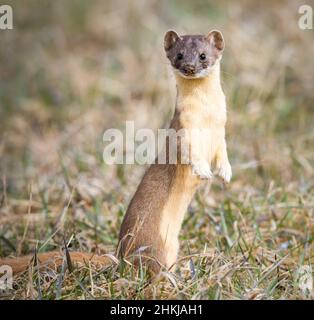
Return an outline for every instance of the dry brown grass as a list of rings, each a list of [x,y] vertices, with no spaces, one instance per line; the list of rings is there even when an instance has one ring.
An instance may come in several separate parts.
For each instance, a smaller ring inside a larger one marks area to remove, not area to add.
[[[242,1],[238,4],[229,2],[181,1],[79,1],[41,1],[13,2],[15,30],[1,32],[0,63],[0,155],[1,159],[0,256],[19,255],[31,252],[36,246],[40,252],[62,248],[64,235],[69,241],[72,249],[99,253],[112,252],[117,243],[119,226],[127,205],[144,170],[142,166],[106,166],[102,160],[102,132],[111,127],[123,128],[126,119],[134,119],[137,127],[157,128],[166,126],[174,106],[174,82],[162,49],[163,33],[171,27],[182,33],[205,33],[214,28],[222,29],[227,45],[222,67],[224,87],[228,101],[228,143],[234,178],[227,190],[217,181],[199,191],[191,205],[182,228],[179,270],[176,274],[164,273],[152,282],[148,280],[145,270],[136,271],[124,264],[97,271],[93,266],[80,267],[71,274],[64,270],[51,271],[44,274],[26,273],[15,280],[14,289],[2,297],[13,299],[79,299],[102,298],[133,299],[156,298],[171,299],[295,299],[311,298],[298,288],[297,270],[300,266],[313,264],[314,184],[313,78],[314,64],[313,31],[301,31],[297,26],[299,1]]]

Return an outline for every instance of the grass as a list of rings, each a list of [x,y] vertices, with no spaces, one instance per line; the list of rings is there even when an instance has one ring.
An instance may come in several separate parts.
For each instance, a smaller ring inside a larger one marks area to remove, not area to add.
[[[84,1],[29,1],[24,4],[11,1],[14,13],[14,30],[1,32],[0,63],[1,80],[0,87],[0,256],[18,256],[35,251],[42,252],[61,249],[65,237],[70,249],[101,254],[114,252],[123,215],[145,168],[137,165],[107,166],[102,160],[103,147],[102,134],[110,127],[123,128],[125,120],[134,119],[137,127],[161,128],[167,125],[173,111],[175,92],[174,81],[162,48],[163,33],[171,27],[183,33],[205,33],[214,28],[222,29],[225,37],[226,47],[222,67],[223,86],[228,100],[227,141],[234,177],[227,189],[217,180],[198,191],[186,215],[180,237],[180,256],[177,273],[163,272],[158,278],[150,279],[145,269],[136,270],[122,262],[100,269],[92,265],[76,266],[72,273],[64,267],[42,273],[30,270],[14,280],[14,289],[1,295],[5,299],[313,299],[313,295],[300,290],[298,271],[301,266],[313,265],[314,206],[313,91],[313,31],[302,31],[297,26],[299,2],[282,1],[261,6],[257,1],[242,1],[241,6],[227,2],[181,1],[105,1],[95,0],[88,4]]]

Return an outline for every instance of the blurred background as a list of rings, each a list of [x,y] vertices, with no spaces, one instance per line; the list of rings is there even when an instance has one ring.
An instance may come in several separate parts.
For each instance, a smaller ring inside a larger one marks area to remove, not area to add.
[[[219,181],[199,192],[190,209],[181,238],[190,240],[190,249],[195,252],[202,250],[198,245],[208,243],[209,247],[216,247],[215,237],[230,239],[237,236],[233,225],[236,220],[250,240],[256,232],[256,225],[260,227],[260,245],[271,250],[287,250],[309,240],[307,250],[311,250],[313,233],[314,177],[314,58],[313,30],[301,30],[298,26],[298,9],[305,1],[178,1],[71,0],[67,1],[28,0],[24,1],[5,1],[13,7],[14,29],[0,32],[0,255],[28,253],[39,241],[44,251],[56,248],[62,242],[58,235],[51,236],[55,230],[66,230],[68,236],[75,234],[74,247],[84,250],[101,252],[116,245],[119,226],[129,200],[134,192],[145,167],[136,165],[108,166],[102,161],[102,153],[105,146],[101,138],[106,129],[115,127],[124,130],[125,120],[135,120],[135,126],[155,129],[167,126],[174,110],[175,83],[163,49],[163,35],[169,29],[174,29],[180,34],[206,34],[212,29],[220,29],[224,34],[226,45],[222,63],[222,81],[228,104],[227,141],[234,177],[227,191],[223,191]],[[228,236],[216,228],[223,222],[219,209],[227,200],[231,215],[224,218],[232,230]]]

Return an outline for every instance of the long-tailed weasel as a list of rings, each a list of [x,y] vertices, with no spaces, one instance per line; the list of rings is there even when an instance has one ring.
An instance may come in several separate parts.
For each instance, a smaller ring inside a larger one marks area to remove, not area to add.
[[[220,62],[224,45],[222,34],[218,31],[212,31],[206,36],[179,36],[175,31],[168,31],[165,36],[164,45],[167,56],[174,70],[177,84],[177,97],[174,117],[171,122],[170,128],[177,130],[184,129],[187,133],[184,138],[189,150],[189,158],[185,165],[182,161],[177,164],[152,164],[145,174],[130,204],[121,227],[120,238],[123,255],[140,250],[144,256],[152,257],[154,262],[150,265],[157,270],[159,264],[171,269],[176,262],[179,246],[178,236],[186,210],[196,190],[201,184],[204,178],[208,179],[212,177],[211,167],[214,163],[218,170],[218,174],[228,183],[231,177],[231,168],[227,154],[225,138],[226,108],[225,97],[220,84]],[[196,142],[191,138],[193,130],[200,133]],[[178,159],[182,160],[181,148],[177,148],[178,152]]]
[[[190,35],[180,36],[174,31],[169,31],[165,34],[164,47],[168,58],[174,71],[177,85],[177,96],[174,116],[169,127],[177,131],[184,129],[187,133],[183,138],[184,143],[176,139],[178,163],[152,164],[146,172],[134,196],[129,205],[120,230],[118,251],[124,258],[132,255],[136,257],[134,261],[138,263],[138,256],[154,271],[158,271],[162,266],[171,269],[176,263],[179,247],[178,236],[186,210],[195,192],[204,180],[212,177],[212,166],[216,167],[219,175],[228,183],[232,177],[231,168],[228,158],[225,139],[226,107],[225,97],[220,84],[220,62],[224,46],[224,41],[222,35],[219,31],[213,30],[207,36],[197,35]],[[108,257],[93,256],[85,253],[73,252],[70,256],[74,262],[82,262],[92,260],[101,264],[108,264]],[[3,259],[0,264],[10,264],[15,272],[23,271],[29,263],[31,256],[14,259]],[[38,254],[38,259],[41,263],[60,264],[60,254],[54,252]],[[192,131],[196,129],[201,132],[197,139],[193,139]],[[183,144],[188,147],[188,152],[183,152]],[[171,147],[168,142],[167,147]]]

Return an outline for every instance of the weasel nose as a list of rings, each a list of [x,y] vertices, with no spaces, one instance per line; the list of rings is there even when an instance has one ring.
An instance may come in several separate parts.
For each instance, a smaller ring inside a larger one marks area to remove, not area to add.
[[[185,72],[190,74],[194,73],[195,69],[195,66],[190,64],[188,64],[184,66],[184,70]]]

